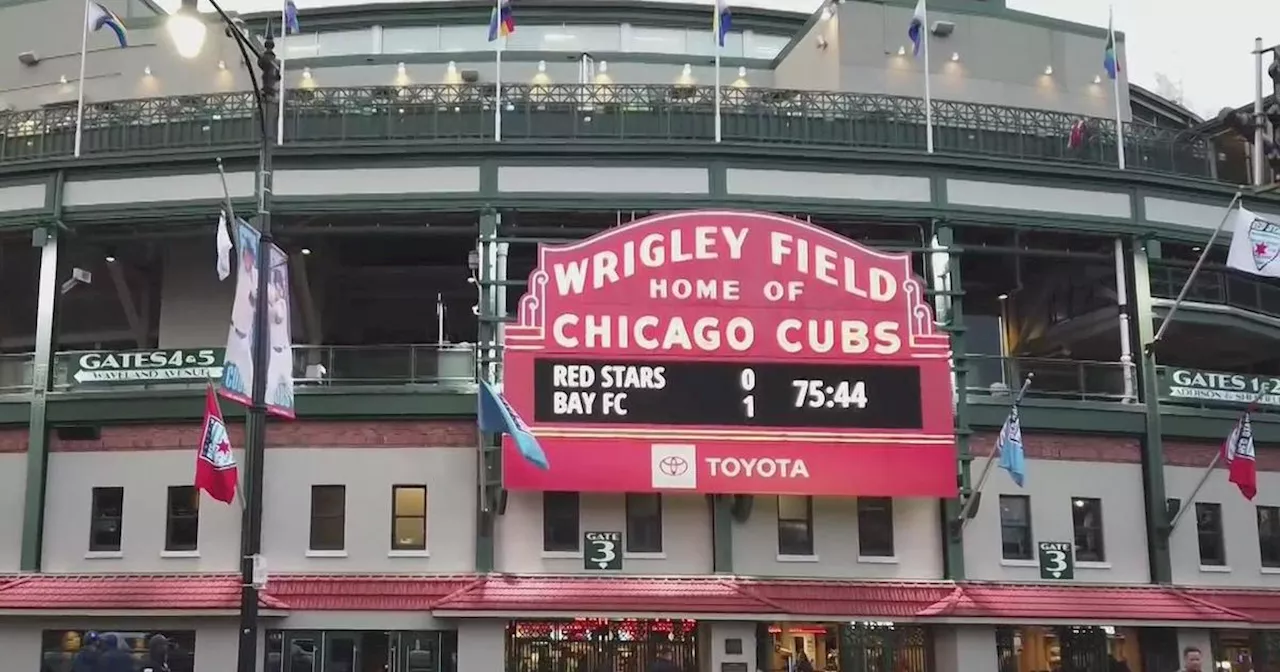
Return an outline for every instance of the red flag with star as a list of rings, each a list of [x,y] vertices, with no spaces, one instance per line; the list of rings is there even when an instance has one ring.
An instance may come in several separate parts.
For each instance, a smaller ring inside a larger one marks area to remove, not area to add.
[[[207,389],[206,402],[202,436],[197,456],[194,483],[197,490],[203,490],[216,500],[230,504],[235,497],[238,485],[238,470],[227,431],[213,387],[209,385]]]

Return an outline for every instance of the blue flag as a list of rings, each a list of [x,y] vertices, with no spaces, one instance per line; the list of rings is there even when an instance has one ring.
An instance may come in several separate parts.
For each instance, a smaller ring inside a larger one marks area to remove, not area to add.
[[[996,447],[1000,452],[1000,459],[999,466],[1007,471],[1016,485],[1022,488],[1025,478],[1025,462],[1024,449],[1018,409],[1016,403],[1012,408],[999,434]]]
[[[549,469],[549,464],[541,446],[517,412],[493,386],[486,381],[481,381],[478,393],[478,413],[477,417],[479,429],[484,432],[504,434],[509,435],[514,439],[521,454],[528,462],[544,470]]]

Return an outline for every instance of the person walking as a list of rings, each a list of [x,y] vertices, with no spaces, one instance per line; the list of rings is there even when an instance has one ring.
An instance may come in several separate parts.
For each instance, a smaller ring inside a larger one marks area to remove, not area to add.
[[[1202,665],[1202,653],[1200,649],[1194,646],[1187,646],[1183,651],[1182,666],[1178,672],[1203,672]]]
[[[118,636],[113,633],[107,633],[101,637],[101,645],[102,651],[98,661],[98,666],[94,672],[135,672],[133,659],[128,652],[122,649]]]
[[[89,631],[84,634],[81,648],[76,654],[72,662],[71,672],[98,672],[98,664],[101,654],[98,632]]]
[[[171,672],[168,664],[169,644],[167,638],[160,634],[156,634],[149,639],[148,644],[148,658],[146,664],[142,667],[142,672]]]

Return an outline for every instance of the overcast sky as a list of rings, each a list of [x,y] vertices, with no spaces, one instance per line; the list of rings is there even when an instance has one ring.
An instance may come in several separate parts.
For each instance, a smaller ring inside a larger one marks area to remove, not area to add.
[[[1185,105],[1203,116],[1211,116],[1224,106],[1245,104],[1253,99],[1255,66],[1252,53],[1254,37],[1262,37],[1267,47],[1280,41],[1280,0],[1215,0],[1211,3],[1196,0],[1006,0],[1010,8],[1105,27],[1109,6],[1114,5],[1116,30],[1126,33],[1129,74],[1132,82],[1167,96],[1177,92],[1157,81],[1160,74],[1174,87],[1181,87]],[[823,0],[729,0],[731,6],[754,6],[810,12],[815,11]],[[225,9],[245,13],[268,11],[280,7],[282,0],[219,0]],[[307,7],[360,4],[351,0],[295,0],[304,18]],[[714,0],[662,0],[710,6]],[[160,4],[170,10],[178,5],[179,0],[160,0]]]

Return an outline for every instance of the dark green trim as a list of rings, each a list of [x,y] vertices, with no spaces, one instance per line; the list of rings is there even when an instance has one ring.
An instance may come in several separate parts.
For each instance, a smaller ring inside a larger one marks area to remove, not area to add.
[[[655,2],[616,0],[522,0],[514,8],[517,27],[536,25],[563,25],[568,20],[581,25],[629,23],[648,27],[711,28],[711,6],[684,5]],[[476,25],[482,28],[488,24],[493,4],[488,0],[456,0],[449,2],[386,4],[311,8],[303,7],[299,13],[299,23],[305,32],[352,30],[378,25],[389,26]],[[733,7],[733,27],[735,31],[750,30],[779,35],[792,35],[805,21],[802,13],[744,7]],[[268,21],[278,28],[280,11],[247,13],[244,18],[255,32],[261,32]]]
[[[1125,404],[1116,402],[1069,401],[1029,397],[1020,407],[1020,417],[1024,427],[1046,432],[1075,434],[1087,427],[1090,434],[1140,436],[1145,430],[1145,406],[1140,404]],[[998,430],[1006,419],[1009,411],[1008,398],[987,397],[969,394],[970,427],[988,430]]]
[[[399,385],[395,386],[343,387],[321,389],[302,387],[297,390],[296,403],[299,417],[349,420],[407,418],[461,418],[474,417],[476,406],[474,393],[446,387]],[[116,391],[50,394],[48,408],[48,422],[53,425],[80,424],[106,424],[140,422],[183,422],[200,420],[204,408],[197,401],[205,395],[202,387],[151,391]],[[243,407],[229,403],[223,410],[227,418],[243,418]]]
[[[1133,261],[1126,269],[1130,291],[1132,315],[1130,321],[1134,333],[1132,341],[1140,359],[1139,374],[1145,409],[1146,429],[1141,442],[1142,472],[1150,575],[1152,583],[1171,584],[1173,579],[1167,520],[1165,474],[1158,378],[1154,350],[1145,346],[1152,342],[1154,335],[1148,260],[1142,241],[1131,239],[1125,242],[1127,255]]]
[[[494,59],[494,50],[472,50],[474,51],[391,54],[377,54],[298,58],[287,61],[286,68],[296,72],[299,68],[308,67],[315,71],[317,82],[323,82],[323,68],[331,68],[405,64],[492,63]],[[705,65],[714,63],[714,55],[601,51],[590,54],[598,61],[621,62],[632,64],[674,65],[688,64]],[[503,63],[578,62],[581,56],[580,52],[552,51],[504,50],[502,56]],[[724,56],[721,60],[722,68],[735,68],[744,66],[751,70],[768,71],[771,67],[771,60],[765,59]]]
[[[1177,321],[1192,323],[1207,326],[1242,330],[1264,338],[1274,339],[1280,336],[1280,329],[1276,326],[1280,319],[1221,304],[1209,304],[1184,300],[1177,313]],[[1168,299],[1160,299],[1164,305],[1153,305],[1153,315],[1158,326],[1168,314],[1174,300]]]
[[[733,495],[708,495],[712,529],[713,573],[722,574],[734,574],[734,560],[733,543],[734,535],[732,511]]]

